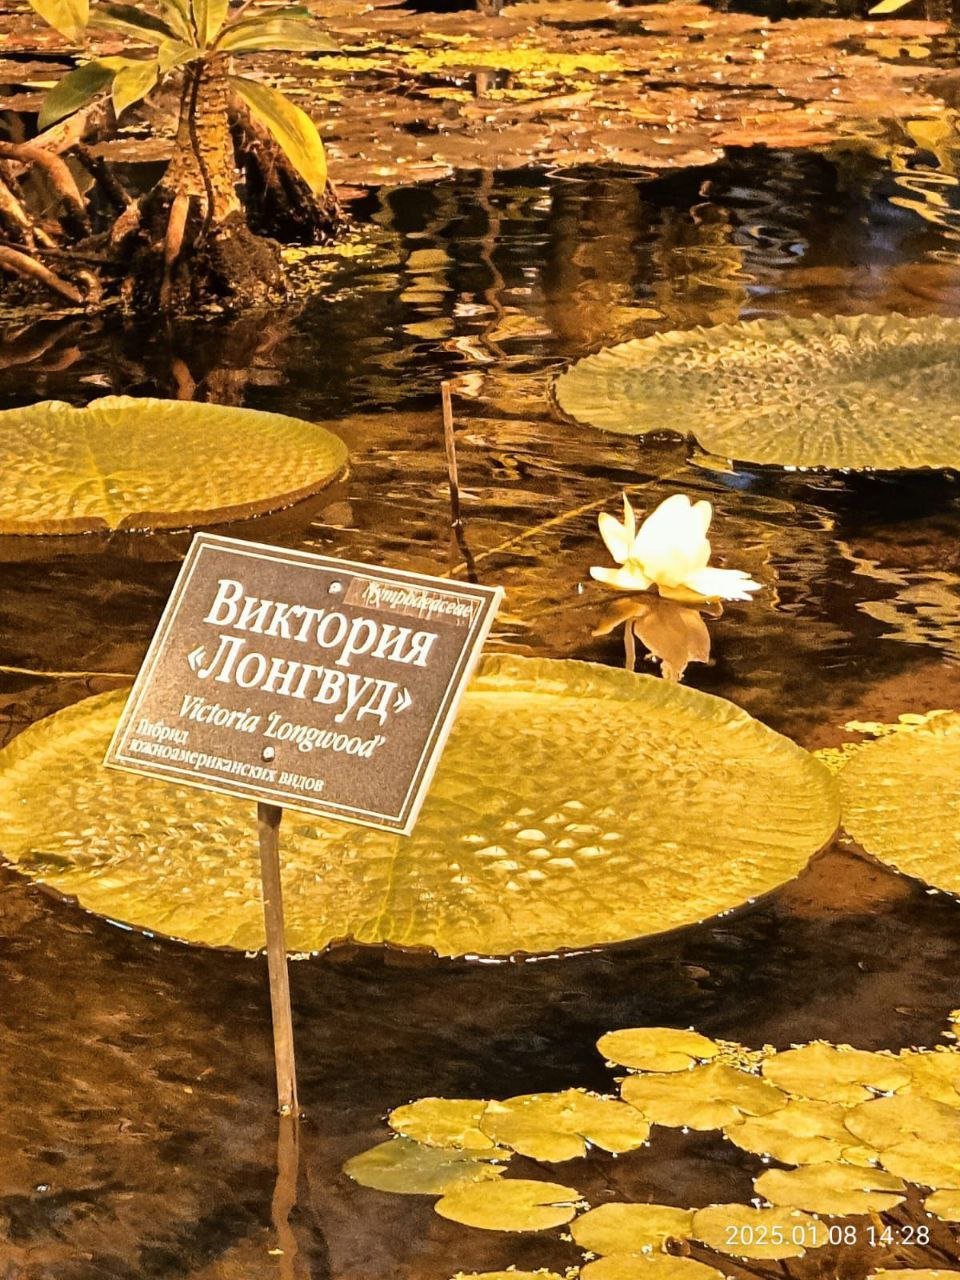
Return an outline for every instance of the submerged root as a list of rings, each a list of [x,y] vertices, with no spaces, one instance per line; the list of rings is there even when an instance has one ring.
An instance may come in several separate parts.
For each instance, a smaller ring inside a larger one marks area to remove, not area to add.
[[[34,258],[9,246],[0,245],[0,268],[10,274],[20,278],[39,282],[49,289],[77,305],[83,304],[85,297],[71,284],[50,270]]]

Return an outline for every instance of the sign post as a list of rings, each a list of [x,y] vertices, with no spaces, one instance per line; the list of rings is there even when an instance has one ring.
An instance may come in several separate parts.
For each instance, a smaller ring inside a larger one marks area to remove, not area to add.
[[[278,1096],[281,1114],[297,1116],[298,1104],[279,851],[279,831],[284,807],[406,835],[411,831],[426,794],[461,697],[502,598],[502,590],[205,534],[195,536],[104,760],[108,766],[256,801]]]

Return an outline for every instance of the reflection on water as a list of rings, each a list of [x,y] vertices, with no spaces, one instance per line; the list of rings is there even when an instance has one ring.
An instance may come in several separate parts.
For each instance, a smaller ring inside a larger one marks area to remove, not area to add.
[[[839,742],[843,723],[959,705],[960,493],[953,479],[792,476],[729,470],[674,443],[616,438],[558,420],[547,395],[554,370],[601,345],[665,329],[763,315],[871,311],[956,314],[960,301],[952,140],[919,140],[902,128],[816,154],[736,153],[721,167],[662,176],[471,174],[429,188],[384,191],[372,222],[342,251],[306,255],[296,265],[300,294],[289,306],[236,321],[171,322],[160,331],[120,319],[7,317],[0,361],[0,404],[50,397],[80,402],[106,392],[195,396],[334,422],[353,449],[353,476],[322,512],[294,513],[280,531],[261,525],[247,534],[424,571],[464,574],[463,555],[451,537],[438,385],[453,378],[465,536],[480,580],[508,588],[492,648],[623,664],[623,634],[604,617],[611,598],[587,573],[602,553],[595,520],[625,490],[641,514],[676,490],[714,503],[713,561],[746,570],[764,590],[709,622],[713,651],[687,666],[686,682],[728,697],[812,747]],[[505,1239],[440,1221],[426,1199],[381,1196],[343,1178],[342,1161],[378,1141],[384,1110],[426,1094],[483,1097],[609,1082],[592,1045],[600,1033],[620,1025],[674,1024],[757,1045],[822,1037],[873,1047],[936,1043],[960,986],[959,907],[836,846],[769,901],[676,936],[549,963],[479,967],[349,949],[294,965],[293,982],[305,1123],[298,1204],[291,1217],[301,1275],[334,1280],[446,1280],[459,1270],[570,1265],[579,1255],[556,1237]],[[131,1280],[147,1277],[248,1280],[290,1274],[270,1224],[276,1143],[265,971],[259,961],[144,939],[97,920],[0,870],[0,1274],[7,1280]],[[48,546],[38,561],[0,545],[0,701],[5,733],[135,671],[174,575],[182,544],[173,539],[85,551]],[[748,1198],[755,1160],[704,1135],[667,1134],[622,1161],[590,1155],[569,1177],[597,1203],[617,1195],[685,1204]]]

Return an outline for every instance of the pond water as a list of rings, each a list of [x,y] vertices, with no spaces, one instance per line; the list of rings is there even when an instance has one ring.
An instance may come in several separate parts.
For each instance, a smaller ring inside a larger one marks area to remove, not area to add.
[[[957,706],[960,681],[960,489],[952,478],[849,478],[728,471],[668,440],[641,444],[561,421],[547,395],[556,370],[605,344],[663,330],[763,316],[880,312],[955,315],[960,307],[960,204],[948,164],[878,130],[875,138],[822,153],[740,152],[718,167],[664,176],[617,172],[475,174],[371,196],[345,252],[306,255],[294,265],[299,294],[287,306],[229,323],[221,317],[146,327],[116,318],[6,316],[0,370],[3,407],[54,397],[80,403],[104,392],[196,396],[332,423],[352,447],[352,476],[326,505],[246,528],[247,535],[433,573],[467,573],[461,548],[451,542],[438,382],[453,378],[466,545],[478,580],[508,588],[490,649],[624,664],[622,633],[594,636],[607,602],[587,570],[604,559],[595,520],[627,488],[642,511],[677,490],[713,502],[715,553],[763,582],[763,592],[711,621],[712,662],[688,668],[687,683],[730,699],[812,749],[845,742],[844,724]],[[256,1280],[270,1276],[336,1280],[447,1280],[459,1271],[576,1266],[580,1253],[559,1237],[474,1231],[437,1218],[428,1197],[390,1196],[355,1185],[340,1172],[343,1161],[386,1137],[385,1111],[419,1096],[490,1097],[575,1086],[609,1089],[611,1076],[593,1047],[601,1032],[629,1025],[680,1025],[756,1047],[824,1038],[868,1048],[936,1045],[960,997],[960,905],[837,844],[770,899],[681,933],[561,959],[481,965],[348,947],[295,963],[291,969],[304,1120],[297,1201],[282,1254],[270,1219],[277,1172],[268,994],[262,961],[141,936],[84,913],[0,866],[0,1273],[4,1280]],[[165,536],[111,548],[47,548],[42,559],[19,559],[8,543],[0,573],[3,734],[135,673],[177,570],[184,540]],[[596,1204],[615,1196],[688,1205],[748,1199],[760,1162],[709,1135],[659,1130],[652,1146],[619,1161],[601,1154],[539,1175],[570,1180]],[[910,1251],[850,1251],[731,1269],[732,1274],[863,1275],[872,1264],[903,1265]],[[943,1229],[939,1266],[957,1259],[953,1235]]]

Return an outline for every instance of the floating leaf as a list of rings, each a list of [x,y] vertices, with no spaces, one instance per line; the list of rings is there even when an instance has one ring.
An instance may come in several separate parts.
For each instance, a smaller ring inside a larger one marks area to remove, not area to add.
[[[655,1072],[674,1072],[688,1069],[697,1062],[712,1059],[722,1050],[715,1042],[693,1031],[668,1028],[633,1028],[606,1033],[597,1043],[597,1049],[608,1060],[632,1070]]]
[[[950,1277],[954,1277],[959,1273],[954,1269],[923,1269],[898,1268],[894,1269],[880,1269],[869,1273],[867,1280],[946,1280]]]
[[[806,1166],[793,1170],[771,1169],[759,1176],[754,1183],[757,1194],[776,1206],[794,1207],[812,1213],[841,1216],[887,1211],[903,1201],[905,1184],[898,1178],[881,1170],[858,1166],[827,1163]]]
[[[960,1222],[960,1191],[952,1189],[939,1190],[927,1197],[924,1206],[927,1211],[946,1221],[955,1222]]]
[[[0,534],[74,533],[111,528],[180,528],[239,519],[281,508],[322,489],[346,466],[346,448],[338,438],[319,426],[281,415],[200,403],[108,396],[79,409],[54,400],[0,412],[0,455],[4,480],[0,501]]]
[[[800,1165],[844,1160],[855,1163],[869,1162],[870,1153],[857,1145],[854,1137],[844,1124],[845,1109],[837,1104],[804,1100],[791,1100],[782,1108],[759,1117],[748,1117],[724,1129],[725,1137],[741,1149],[760,1155],[766,1155],[787,1164]]]
[[[459,1184],[481,1182],[499,1178],[505,1171],[504,1167],[458,1150],[428,1147],[404,1138],[393,1138],[348,1160],[344,1166],[344,1172],[357,1183],[366,1187],[395,1194],[441,1195]]]
[[[800,1098],[849,1104],[859,1102],[872,1097],[874,1092],[892,1091],[909,1084],[910,1072],[896,1056],[815,1042],[800,1048],[784,1051],[766,1059],[762,1065],[763,1076],[785,1091]]]
[[[500,1181],[456,1186],[435,1205],[436,1211],[441,1216],[465,1225],[491,1230],[516,1232],[545,1230],[565,1224],[574,1217],[581,1197],[575,1189],[558,1184],[533,1180],[507,1179]]]
[[[621,1153],[641,1147],[649,1136],[649,1127],[634,1109],[617,1100],[604,1098],[580,1090],[572,1089],[563,1092],[523,1095],[500,1102],[489,1102],[481,1118],[481,1128],[493,1140],[533,1159],[551,1162],[562,1161],[585,1155],[588,1143],[610,1152]]]
[[[850,757],[840,776],[845,828],[867,852],[905,873],[951,893],[960,894],[960,793],[955,782],[960,773],[960,712],[939,715],[910,731],[892,734],[869,743]]]
[[[692,1227],[692,1236],[711,1248],[734,1257],[764,1260],[773,1260],[802,1256],[808,1248],[815,1248],[827,1243],[827,1230],[815,1219],[793,1209],[772,1208],[757,1208],[736,1203],[711,1205],[695,1212]]]
[[[960,1190],[960,1143],[937,1143],[924,1139],[910,1139],[880,1151],[880,1164],[889,1172],[908,1181],[933,1188]]]
[[[487,1103],[482,1101],[454,1099],[426,1098],[392,1110],[387,1120],[395,1132],[429,1146],[454,1148],[462,1151],[485,1152],[496,1150],[496,1144],[478,1126]]]
[[[567,1278],[550,1271],[539,1270],[534,1272],[526,1271],[519,1271],[511,1269],[504,1271],[477,1273],[458,1273],[451,1280],[567,1280]]]
[[[651,1249],[661,1249],[666,1240],[689,1238],[695,1211],[663,1205],[632,1203],[608,1203],[591,1210],[576,1219],[570,1228],[573,1239],[580,1248],[600,1255],[634,1254]]]
[[[587,1264],[580,1270],[580,1280],[723,1280],[723,1273],[717,1269],[692,1259],[663,1254],[614,1254]]]
[[[608,943],[676,927],[733,907],[793,876],[833,834],[837,813],[833,779],[819,762],[727,702],[659,680],[582,663],[498,657],[489,659],[467,693],[414,834],[404,838],[289,812],[284,821],[284,886],[288,944],[293,951],[319,950],[341,939],[432,948],[444,955],[534,953]],[[248,803],[103,769],[100,764],[126,696],[121,692],[87,700],[25,730],[0,756],[0,852],[25,872],[112,919],[192,941],[250,949],[263,946],[259,869]],[[261,469],[269,440],[251,454]]]
[[[929,1099],[908,1093],[903,1093],[889,1097],[877,1098],[851,1109],[845,1120],[846,1127],[858,1138],[880,1151],[914,1139],[935,1143],[960,1143],[960,1111]]]
[[[899,1056],[911,1074],[911,1083],[908,1091],[960,1109],[960,1053],[953,1049],[940,1048],[930,1052],[905,1051]]]
[[[630,1076],[622,1083],[621,1092],[624,1100],[636,1107],[647,1120],[657,1124],[703,1130],[722,1128],[736,1122],[744,1115],[762,1115],[782,1108],[788,1099],[777,1088],[755,1076],[723,1064],[709,1063],[682,1073]]]
[[[670,431],[694,438],[707,451],[733,460],[780,467],[896,470],[960,467],[956,406],[960,393],[960,321],[930,316],[874,315],[767,319],[658,334],[608,348],[575,364],[556,381],[556,400],[567,415],[608,431],[633,435]]]

